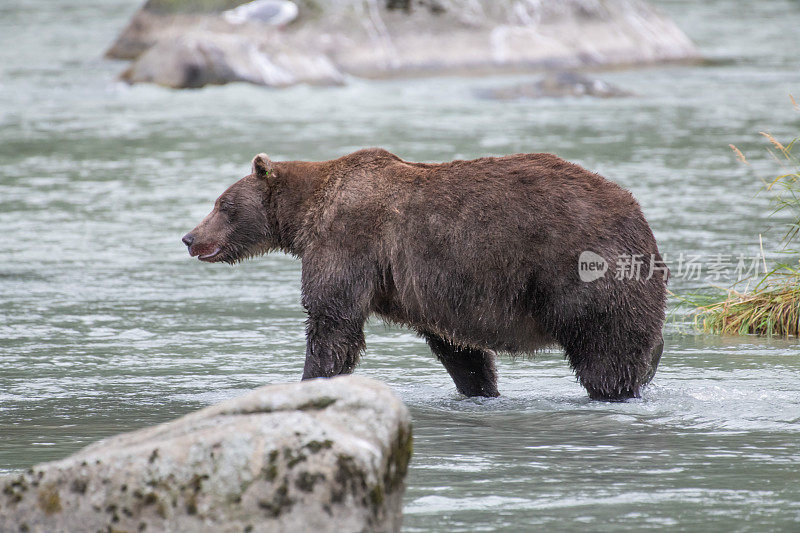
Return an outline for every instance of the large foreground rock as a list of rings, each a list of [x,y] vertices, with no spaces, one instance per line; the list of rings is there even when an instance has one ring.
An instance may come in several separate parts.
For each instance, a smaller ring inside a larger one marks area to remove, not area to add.
[[[168,423],[103,440],[62,461],[40,464],[25,473],[0,477],[0,531],[58,532],[67,531],[283,531],[342,532],[399,530],[404,479],[411,451],[411,435],[408,411],[387,386],[359,377],[341,377],[332,379],[265,387]]]
[[[132,83],[150,82],[172,87],[195,87],[241,80],[275,87],[298,83],[339,84],[347,74],[368,77],[452,73],[475,73],[537,69],[558,70],[587,66],[649,63],[697,58],[697,51],[683,32],[666,16],[642,0],[296,0],[298,17],[284,28],[255,21],[234,25],[222,13],[244,2],[237,0],[148,0],[107,53],[109,57],[135,60],[122,78]]]

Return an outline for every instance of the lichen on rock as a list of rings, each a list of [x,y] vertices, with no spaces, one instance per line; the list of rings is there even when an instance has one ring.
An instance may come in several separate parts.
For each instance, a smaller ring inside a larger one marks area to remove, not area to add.
[[[408,411],[388,387],[367,379],[350,376],[259,388],[243,396],[215,405],[168,423],[103,440],[64,460],[38,465],[32,470],[0,477],[0,524],[13,530],[24,528],[31,532],[85,530],[148,531],[399,531],[404,480],[410,456],[411,432]]]

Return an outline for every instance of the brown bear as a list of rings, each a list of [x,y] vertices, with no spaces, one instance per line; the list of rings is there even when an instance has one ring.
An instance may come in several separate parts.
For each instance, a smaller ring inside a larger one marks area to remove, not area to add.
[[[302,303],[307,312],[307,346],[303,380],[352,373],[365,346],[363,324],[373,312],[389,322],[410,326],[422,336],[450,374],[460,392],[468,396],[498,396],[494,353],[530,354],[546,346],[561,345],[580,382],[594,399],[622,400],[638,396],[641,387],[653,377],[661,354],[667,275],[652,232],[632,194],[600,176],[551,154],[523,154],[435,164],[408,162],[383,149],[364,149],[334,160],[271,162],[264,153],[253,158],[252,173],[235,183],[218,198],[211,213],[182,239],[191,254],[204,261],[233,263],[278,249],[302,259]],[[627,256],[638,262],[635,276],[609,270]]]

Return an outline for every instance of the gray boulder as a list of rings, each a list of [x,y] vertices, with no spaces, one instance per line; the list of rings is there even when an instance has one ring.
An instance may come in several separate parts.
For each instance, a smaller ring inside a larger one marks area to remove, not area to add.
[[[347,75],[374,77],[451,73],[474,74],[535,69],[560,70],[603,65],[626,65],[697,59],[697,52],[688,38],[669,18],[643,0],[470,0],[429,0],[416,2],[393,0],[295,0],[297,18],[284,26],[274,26],[255,17],[233,24],[229,20],[240,0],[209,0],[193,3],[186,0],[148,0],[107,53],[108,57],[135,60],[124,78],[131,83],[150,82],[175,87],[239,81],[281,86],[304,82],[339,83]],[[278,66],[281,75],[259,75],[259,63]],[[220,49],[222,53],[204,53],[204,60],[198,60],[195,51]],[[186,77],[185,71],[201,71]]]
[[[122,73],[121,79],[130,83],[153,83],[172,88],[197,88],[209,85],[218,85],[233,82],[247,82],[259,85],[282,87],[303,83],[318,85],[340,85],[344,82],[342,74],[325,55],[298,54],[289,49],[278,53],[269,53],[256,41],[251,41],[227,34],[217,34],[212,37],[193,35],[160,41],[148,49]]]
[[[350,376],[284,385],[268,386],[165,424],[105,439],[61,461],[39,464],[26,472],[0,477],[0,530],[42,532],[67,531],[179,531],[203,532],[280,531],[350,532],[399,530],[404,479],[411,452],[411,432],[408,411],[389,387],[368,379]]]

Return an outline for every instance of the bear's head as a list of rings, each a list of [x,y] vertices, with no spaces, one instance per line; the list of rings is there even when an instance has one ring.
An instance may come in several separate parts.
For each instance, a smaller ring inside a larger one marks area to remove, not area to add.
[[[259,154],[252,161],[252,173],[232,185],[216,200],[213,210],[192,230],[183,237],[182,241],[188,248],[190,256],[195,257],[202,261],[234,263],[258,255],[266,253],[277,247],[277,240],[273,232],[273,225],[268,217],[267,205],[270,194],[270,182],[274,177],[274,169],[272,163],[265,154]]]

